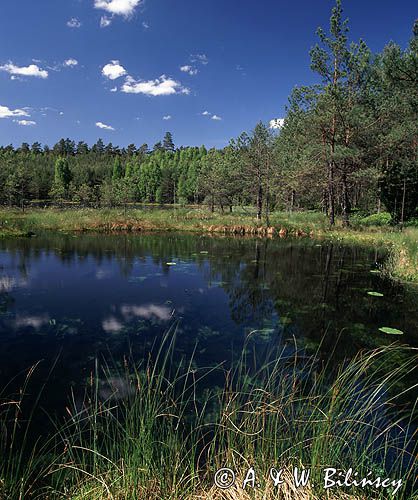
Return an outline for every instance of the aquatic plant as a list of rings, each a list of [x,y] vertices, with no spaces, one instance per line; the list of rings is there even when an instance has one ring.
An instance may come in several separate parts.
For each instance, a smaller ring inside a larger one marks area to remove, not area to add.
[[[398,498],[414,498],[414,440],[412,434],[415,406],[401,407],[398,402],[413,391],[414,387],[398,390],[399,380],[409,376],[417,364],[416,350],[395,345],[361,353],[333,373],[314,356],[309,358],[301,351],[291,352],[288,345],[268,352],[263,362],[258,361],[251,335],[238,362],[229,370],[222,367],[196,368],[192,359],[173,357],[176,331],[174,326],[167,333],[153,356],[141,364],[125,361],[122,369],[96,362],[96,367],[88,381],[83,403],[72,399],[65,422],[56,421],[56,430],[48,440],[33,443],[8,435],[3,444],[0,474],[3,498],[131,499],[264,498],[322,498],[321,470],[328,465],[344,470],[354,466],[360,478],[370,473],[403,480]],[[243,489],[239,482],[230,490],[221,491],[213,485],[215,472],[223,466],[236,470],[239,481],[251,465],[260,473],[260,487],[253,493]],[[326,498],[387,498],[391,490],[363,490],[332,489]],[[303,466],[312,470],[310,486],[294,490],[289,470]],[[283,468],[284,485],[275,490],[267,478],[270,467]],[[31,429],[30,420],[17,413],[14,421],[28,437]],[[13,429],[13,421],[2,412],[2,425]],[[214,385],[210,382],[214,374],[223,383]],[[34,367],[21,394],[23,399]],[[398,360],[394,369],[387,369],[394,359]]]

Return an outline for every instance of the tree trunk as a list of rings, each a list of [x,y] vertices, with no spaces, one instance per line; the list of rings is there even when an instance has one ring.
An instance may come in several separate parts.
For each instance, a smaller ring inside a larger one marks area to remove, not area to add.
[[[404,221],[404,211],[406,195],[406,177],[404,177],[403,188],[402,204],[401,209],[401,215],[400,224],[403,225]]]
[[[332,160],[328,162],[328,198],[329,220],[330,224],[332,227],[335,223],[335,211],[334,188],[334,164]]]
[[[262,216],[262,212],[263,196],[263,192],[261,182],[259,184],[257,198],[257,220],[261,220]]]
[[[347,228],[350,224],[349,220],[350,210],[350,204],[348,192],[347,180],[347,176],[345,170],[342,175],[342,210],[343,226]]]
[[[292,212],[294,211],[295,199],[295,191],[293,188],[291,191],[291,199],[290,208],[290,212]]]

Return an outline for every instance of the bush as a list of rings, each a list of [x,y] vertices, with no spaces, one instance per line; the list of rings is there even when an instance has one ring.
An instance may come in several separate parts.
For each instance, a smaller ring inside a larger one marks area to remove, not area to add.
[[[381,213],[377,213],[364,217],[358,219],[358,223],[361,225],[370,226],[383,226],[390,225],[392,221],[392,218],[389,212],[382,212]]]

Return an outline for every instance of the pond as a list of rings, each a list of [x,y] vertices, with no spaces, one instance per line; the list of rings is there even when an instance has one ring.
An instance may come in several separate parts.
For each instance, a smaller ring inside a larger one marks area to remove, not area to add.
[[[0,240],[0,378],[2,387],[11,380],[18,385],[29,367],[40,361],[34,380],[34,391],[47,380],[49,385],[43,405],[49,410],[61,412],[71,391],[81,390],[97,359],[106,359],[118,363],[130,355],[136,360],[146,357],[152,346],[170,327],[176,331],[175,355],[190,358],[196,366],[212,366],[223,363],[228,365],[250,335],[256,350],[262,354],[278,344],[291,351],[298,347],[317,354],[318,358],[334,366],[365,348],[371,348],[397,341],[418,346],[418,322],[417,293],[413,290],[385,279],[378,271],[385,257],[384,250],[335,244],[307,239],[263,239],[220,237],[175,233],[136,235],[48,234],[30,238]],[[381,331],[382,326],[402,331],[402,336],[390,335]]]

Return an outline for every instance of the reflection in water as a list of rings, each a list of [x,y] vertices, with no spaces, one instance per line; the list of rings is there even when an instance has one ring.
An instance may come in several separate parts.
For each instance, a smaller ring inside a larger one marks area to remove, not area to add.
[[[146,319],[150,319],[154,317],[162,321],[168,321],[172,316],[172,312],[169,307],[153,304],[144,305],[140,306],[123,304],[121,307],[121,312],[127,322],[134,317],[138,317]]]
[[[68,393],[68,386],[81,387],[97,356],[111,356],[113,360],[122,360],[128,351],[137,359],[143,359],[156,341],[173,322],[178,322],[176,348],[178,358],[194,355],[194,362],[205,367],[225,362],[236,356],[249,334],[254,351],[260,355],[279,345],[292,349],[294,344],[309,350],[318,349],[323,359],[339,360],[353,355],[360,349],[392,342],[394,338],[380,333],[378,327],[389,326],[405,331],[402,341],[417,346],[418,318],[414,291],[386,281],[379,274],[371,273],[385,256],[377,250],[320,243],[310,240],[267,240],[170,234],[96,236],[50,235],[27,239],[1,240],[0,246],[0,380],[4,382],[42,358],[45,368],[38,378],[52,377],[57,399]],[[49,366],[59,353],[56,375],[48,375]],[[384,297],[371,297],[366,291],[380,291]]]

